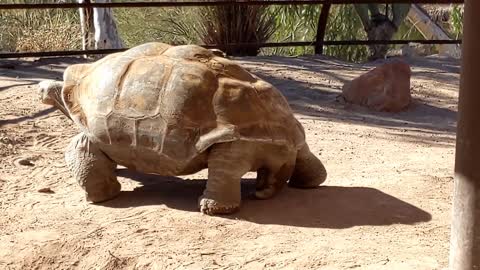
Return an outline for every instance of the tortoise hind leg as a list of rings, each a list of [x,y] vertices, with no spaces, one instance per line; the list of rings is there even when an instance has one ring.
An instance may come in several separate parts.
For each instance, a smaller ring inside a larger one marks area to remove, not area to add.
[[[95,203],[105,201],[116,197],[120,192],[121,187],[119,182],[117,181],[115,172],[116,164],[105,155],[95,144],[91,143],[87,136],[83,133],[80,133],[72,139],[65,152],[65,159],[68,167],[79,184],[86,191],[86,200]]]
[[[318,186],[324,182],[327,177],[327,173],[325,168],[321,161],[309,150],[308,145],[304,144],[306,145],[300,149],[297,154],[296,163],[294,171],[292,176],[288,184],[292,187],[301,188],[314,188]]]
[[[257,183],[255,195],[256,199],[267,199],[271,198],[277,194],[287,182],[291,176],[294,169],[294,162],[287,162],[280,167],[274,170],[264,168],[257,170],[257,177],[256,181]]]

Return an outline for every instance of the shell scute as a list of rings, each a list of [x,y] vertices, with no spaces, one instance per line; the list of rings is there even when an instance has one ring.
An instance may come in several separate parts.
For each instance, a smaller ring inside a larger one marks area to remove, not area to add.
[[[175,123],[184,127],[199,127],[205,125],[211,125],[215,120],[215,115],[211,105],[211,100],[217,86],[217,80],[215,74],[203,65],[197,63],[187,64],[180,62],[175,65],[170,78],[163,92],[159,104],[160,114],[167,118],[167,122],[171,124]]]
[[[122,115],[112,114],[106,118],[106,121],[110,139],[110,144],[121,145],[136,145],[136,126],[135,119],[127,118],[120,116]],[[94,131],[90,128],[89,129],[90,131]],[[94,135],[97,136],[97,134]]]
[[[131,62],[128,69],[124,73],[121,81],[116,89],[113,107],[113,111],[117,114],[130,118],[137,118],[152,117],[159,114],[158,107],[161,96],[171,76],[172,66],[168,61],[155,61],[148,59],[138,59]]]
[[[176,160],[181,161],[189,160],[198,154],[196,150],[192,145],[198,140],[199,134],[199,128],[182,128],[175,125],[168,127],[165,135],[165,139],[163,143],[161,153]]]
[[[160,116],[157,116],[153,118],[148,118],[140,119],[136,120],[137,122],[136,146],[151,149],[158,152],[161,152],[167,128],[167,125],[164,119]]]

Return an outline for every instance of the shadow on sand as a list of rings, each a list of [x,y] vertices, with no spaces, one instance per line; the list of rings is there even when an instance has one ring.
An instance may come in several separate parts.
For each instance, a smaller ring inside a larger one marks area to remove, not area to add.
[[[17,124],[24,121],[30,120],[43,116],[47,115],[57,110],[55,109],[57,108],[52,107],[51,108],[45,109],[35,113],[36,114],[26,116],[22,116],[17,118],[5,120],[0,120],[0,127],[10,124]]]
[[[3,60],[0,64],[0,76],[12,78],[20,82],[31,81],[39,81],[30,78],[62,80],[63,72],[68,65],[89,62],[81,57],[54,57],[50,58],[46,57],[47,58],[40,58],[36,60],[25,60],[21,59],[11,60]]]
[[[334,228],[340,229],[366,225],[375,226],[380,226],[396,224],[413,224],[431,220],[431,215],[423,210],[374,188],[326,186],[308,190],[295,189],[286,187],[274,198],[267,200],[255,200],[250,196],[254,190],[254,179],[243,179],[242,184],[243,201],[240,211],[235,214],[222,216],[231,219],[241,219],[260,224],[273,224],[303,227]],[[165,205],[171,208],[186,211],[198,211],[197,204],[197,198],[201,195],[207,180],[185,180],[175,177],[164,177],[133,172],[122,168],[117,174],[145,184],[131,191],[123,191],[120,196],[110,201],[100,204],[105,207],[122,208],[149,205]]]
[[[287,98],[295,113],[322,120],[388,128],[394,129],[413,128],[438,132],[455,133],[457,112],[448,108],[440,107],[435,104],[429,104],[425,101],[420,99],[414,99],[412,106],[408,109],[399,113],[377,112],[353,105],[345,105],[336,101],[336,97],[341,93],[341,85],[358,75],[352,76],[348,70],[365,72],[383,62],[360,64],[346,63],[321,56],[297,57],[296,58],[278,57],[274,58],[268,57],[247,58],[243,59],[249,70],[276,86]],[[415,68],[421,68],[426,70],[412,72],[412,78],[423,77],[430,80],[439,81],[447,85],[457,85],[459,68],[458,61],[444,59],[427,58],[415,63]],[[324,78],[336,83],[332,84],[301,78],[296,80],[288,74],[295,74],[295,71],[309,72],[310,76],[321,73]],[[443,99],[443,103],[453,104],[457,102],[450,97],[437,97]],[[269,70],[265,70],[261,67],[268,62],[271,66]],[[284,74],[276,70],[284,70]],[[441,74],[445,78],[438,78]]]

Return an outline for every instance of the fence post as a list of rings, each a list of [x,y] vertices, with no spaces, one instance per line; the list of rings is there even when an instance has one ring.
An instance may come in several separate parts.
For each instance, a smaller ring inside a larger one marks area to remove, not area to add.
[[[331,4],[322,4],[321,12],[319,18],[317,28],[317,33],[315,47],[315,54],[323,54],[323,46],[326,28],[327,23]]]
[[[480,167],[478,163],[480,159],[480,127],[478,120],[480,113],[480,92],[478,88],[480,84],[480,76],[478,76],[478,66],[480,62],[480,34],[478,30],[480,26],[480,17],[477,13],[480,8],[480,1],[476,0],[465,0],[464,35],[462,49],[462,62],[459,99],[455,167],[455,174],[453,198],[453,209],[450,248],[450,270],[473,270],[480,269]]]
[[[92,37],[94,32],[93,19],[93,8],[89,7],[87,8],[79,8],[80,20],[82,36],[82,49],[84,50],[92,49],[93,39]],[[78,0],[78,3],[91,3],[91,1],[89,0]],[[84,55],[85,58],[88,55]]]

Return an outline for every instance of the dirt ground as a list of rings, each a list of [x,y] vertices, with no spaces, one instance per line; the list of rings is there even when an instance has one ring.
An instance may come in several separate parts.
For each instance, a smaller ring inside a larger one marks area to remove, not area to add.
[[[197,209],[197,199],[205,185],[206,171],[181,179],[138,174],[119,167],[118,172],[123,191],[117,199],[98,205],[86,204],[82,191],[67,171],[63,157],[63,148],[78,131],[62,114],[37,101],[36,84],[41,79],[59,79],[66,65],[83,60],[71,58],[11,61],[0,61],[0,269],[429,269],[444,269],[448,262],[450,210],[453,174],[459,67],[456,61],[433,57],[409,60],[413,68],[412,89],[414,104],[407,111],[399,113],[377,113],[336,101],[343,83],[380,63],[365,65],[349,64],[323,57],[260,57],[239,59],[248,69],[276,85],[286,96],[305,128],[310,146],[325,164],[329,175],[324,187],[312,190],[285,189],[274,199],[263,201],[252,200],[247,195],[253,190],[252,179],[254,174],[246,175],[242,185],[244,200],[240,212],[231,216],[212,217],[200,214]]]

